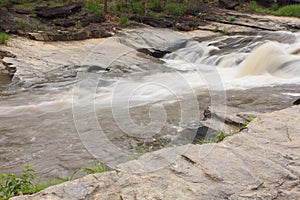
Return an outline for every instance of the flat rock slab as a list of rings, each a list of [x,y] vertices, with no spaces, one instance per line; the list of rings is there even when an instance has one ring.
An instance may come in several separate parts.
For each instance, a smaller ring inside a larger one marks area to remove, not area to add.
[[[132,161],[119,165],[117,170],[105,173],[89,175],[79,179],[48,188],[34,195],[14,197],[13,200],[70,199],[164,199],[297,199],[300,195],[300,115],[300,106],[294,106],[287,109],[266,114],[259,115],[255,120],[250,123],[247,129],[240,133],[227,138],[222,142],[217,144],[189,145],[165,149],[144,155],[137,160]]]

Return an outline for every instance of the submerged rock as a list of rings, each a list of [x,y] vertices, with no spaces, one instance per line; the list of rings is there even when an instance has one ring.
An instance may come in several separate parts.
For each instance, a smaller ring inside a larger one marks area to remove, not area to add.
[[[77,180],[71,181],[55,186],[50,187],[36,194],[11,198],[15,200],[55,199],[180,199],[297,199],[300,194],[299,188],[300,184],[300,153],[299,148],[300,136],[299,117],[300,107],[296,106],[287,109],[266,114],[262,114],[249,124],[248,129],[238,134],[226,138],[223,142],[216,144],[194,145],[188,145],[172,148],[168,148],[155,152],[146,154],[136,160],[119,165],[117,170],[100,174],[89,175]]]

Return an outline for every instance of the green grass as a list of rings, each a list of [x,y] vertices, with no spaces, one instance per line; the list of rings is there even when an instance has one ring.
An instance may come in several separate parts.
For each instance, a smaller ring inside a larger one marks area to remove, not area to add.
[[[75,25],[75,26],[77,29],[81,29],[83,26],[81,21],[77,21]]]
[[[249,123],[255,119],[255,117],[253,116],[247,116],[247,119],[239,126],[238,126],[236,130],[233,130],[229,133],[224,132],[223,130],[219,130],[218,132],[214,132],[216,133],[216,137],[209,139],[201,139],[196,143],[200,144],[213,143],[218,143],[222,141],[227,137],[235,134],[239,132],[248,126]]]
[[[165,12],[168,14],[174,15],[179,16],[177,15],[182,15],[186,12],[187,8],[188,7],[184,4],[170,3],[166,4],[165,8]]]
[[[296,17],[300,18],[300,6],[299,4],[297,5],[289,5],[279,8],[276,12],[277,15],[281,16],[285,16]]]
[[[227,19],[228,21],[232,21],[231,22],[236,20],[236,16],[230,15],[232,16],[228,16]]]
[[[82,168],[81,167],[81,171],[82,171],[87,174],[89,174],[102,173],[106,171],[105,168],[104,164],[103,163],[98,161],[95,159],[93,163],[93,166],[89,166]]]
[[[15,18],[16,27],[19,29],[24,30],[24,31],[29,29],[30,28],[29,24],[25,21],[21,19],[17,18],[16,20]]]
[[[78,170],[73,173],[71,177],[65,178],[54,179],[50,181],[43,181],[37,178],[34,174],[35,170],[32,169],[32,165],[24,165],[24,168],[20,177],[17,177],[14,173],[6,174],[0,174],[0,200],[7,200],[12,197],[23,194],[32,194],[40,191],[50,186],[59,184],[73,179],[77,172],[81,171],[87,174],[101,173],[106,171],[105,167],[103,163],[96,160],[94,160],[94,165],[85,167]]]
[[[284,7],[279,7],[278,4],[274,4],[270,7],[272,8],[264,8],[260,6],[255,2],[257,1],[250,1],[250,2],[247,8],[250,11],[258,12],[260,13],[271,14],[279,16],[283,16],[296,17],[300,18],[300,6],[299,4],[283,6]]]
[[[104,15],[104,12],[102,3],[101,3],[97,1],[90,1],[86,2],[86,3],[83,9],[88,12],[92,14],[95,14]]]
[[[275,11],[270,9],[264,8],[260,6],[255,2],[257,1],[252,1],[254,0],[250,1],[249,5],[247,9],[250,11],[262,13],[269,14],[275,14]]]
[[[143,14],[145,13],[144,8],[142,4],[142,2],[133,2],[131,5],[131,9],[134,14],[144,15]]]
[[[0,32],[0,45],[7,44],[8,36],[8,34],[4,32]]]
[[[127,16],[121,16],[120,19],[120,24],[127,26],[129,25],[129,21]]]
[[[232,133],[228,134],[221,130],[219,130],[217,136],[215,138],[207,139],[201,139],[196,143],[200,144],[213,143],[218,143],[222,141],[227,137],[230,135],[234,134]]]
[[[151,11],[151,9],[156,10],[161,9],[163,10],[165,6],[165,2],[160,0],[151,0],[149,1],[148,2],[147,6]]]

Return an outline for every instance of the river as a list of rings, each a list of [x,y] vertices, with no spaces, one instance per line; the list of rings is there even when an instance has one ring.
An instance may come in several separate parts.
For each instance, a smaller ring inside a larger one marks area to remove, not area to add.
[[[197,32],[190,35],[162,29],[141,29],[124,31],[109,39],[95,39],[73,42],[60,42],[44,43],[15,37],[6,49],[16,54],[17,58],[5,58],[5,61],[16,67],[17,71],[9,85],[7,75],[0,75],[0,167],[2,173],[12,172],[17,173],[21,170],[23,164],[33,164],[33,168],[40,176],[47,177],[57,176],[64,177],[70,176],[74,170],[92,163],[92,159],[96,158],[113,168],[119,163],[133,159],[143,153],[167,147],[190,143],[193,137],[183,137],[188,133],[194,135],[205,110],[208,106],[225,112],[233,108],[243,112],[269,112],[290,106],[300,95],[300,34],[288,32],[258,32],[241,35],[228,36],[210,35],[205,32]]]

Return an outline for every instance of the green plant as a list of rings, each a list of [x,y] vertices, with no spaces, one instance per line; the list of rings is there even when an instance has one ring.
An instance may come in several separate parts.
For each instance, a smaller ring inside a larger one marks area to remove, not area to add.
[[[230,15],[232,16],[228,16],[227,19],[229,21],[235,21],[236,20],[236,16]]]
[[[249,11],[264,13],[269,14],[275,14],[275,12],[273,10],[265,8],[262,7],[257,4],[256,1],[251,0],[247,8]]]
[[[253,11],[257,11],[259,7],[256,2],[257,1],[251,0],[249,3],[248,10]]]
[[[274,3],[272,4],[270,9],[273,11],[277,11],[279,9],[279,5],[276,3]]]
[[[41,23],[40,25],[40,21],[35,21],[34,25],[34,29],[36,32],[39,31]]]
[[[287,16],[296,17],[300,18],[300,5],[298,4],[296,5],[289,5],[279,8],[276,12],[277,15],[283,16]]]
[[[165,6],[165,2],[160,0],[152,0],[148,2],[148,8],[149,8],[153,10],[160,10],[160,9],[162,10]]]
[[[228,134],[221,130],[220,130],[215,134],[217,135],[213,138],[207,139],[201,139],[196,143],[200,144],[213,143],[218,143],[222,141],[228,136],[234,134],[232,131],[230,134]]]
[[[3,32],[0,32],[0,44],[7,44],[8,37],[7,33]]]
[[[103,5],[100,3],[96,1],[89,1],[85,4],[84,9],[84,10],[92,14],[95,14],[104,15]]]
[[[27,22],[22,20],[23,19],[17,19],[15,20],[16,26],[17,28],[25,31],[26,30],[29,28],[29,24]]]
[[[101,162],[95,159],[94,161],[94,165],[92,166],[85,167],[80,169],[82,171],[87,174],[92,174],[105,172],[106,171],[105,168],[104,164]]]
[[[120,23],[123,25],[128,26],[129,25],[129,21],[127,16],[121,16],[120,19]]]
[[[145,13],[144,6],[143,7],[142,2],[134,2],[131,4],[131,8],[133,13],[141,15]]]
[[[75,25],[76,28],[79,29],[83,27],[82,23],[80,22],[82,21],[77,21]]]
[[[167,5],[166,3],[165,10],[168,14],[175,15],[182,15],[186,12],[187,8],[188,7],[184,4],[170,3],[168,3]]]
[[[8,199],[19,194],[27,194],[33,192],[33,183],[34,177],[33,173],[34,171],[35,170],[31,169],[32,165],[24,165],[24,167],[23,174],[19,178],[14,175],[16,174],[0,174],[0,197],[6,199]]]

